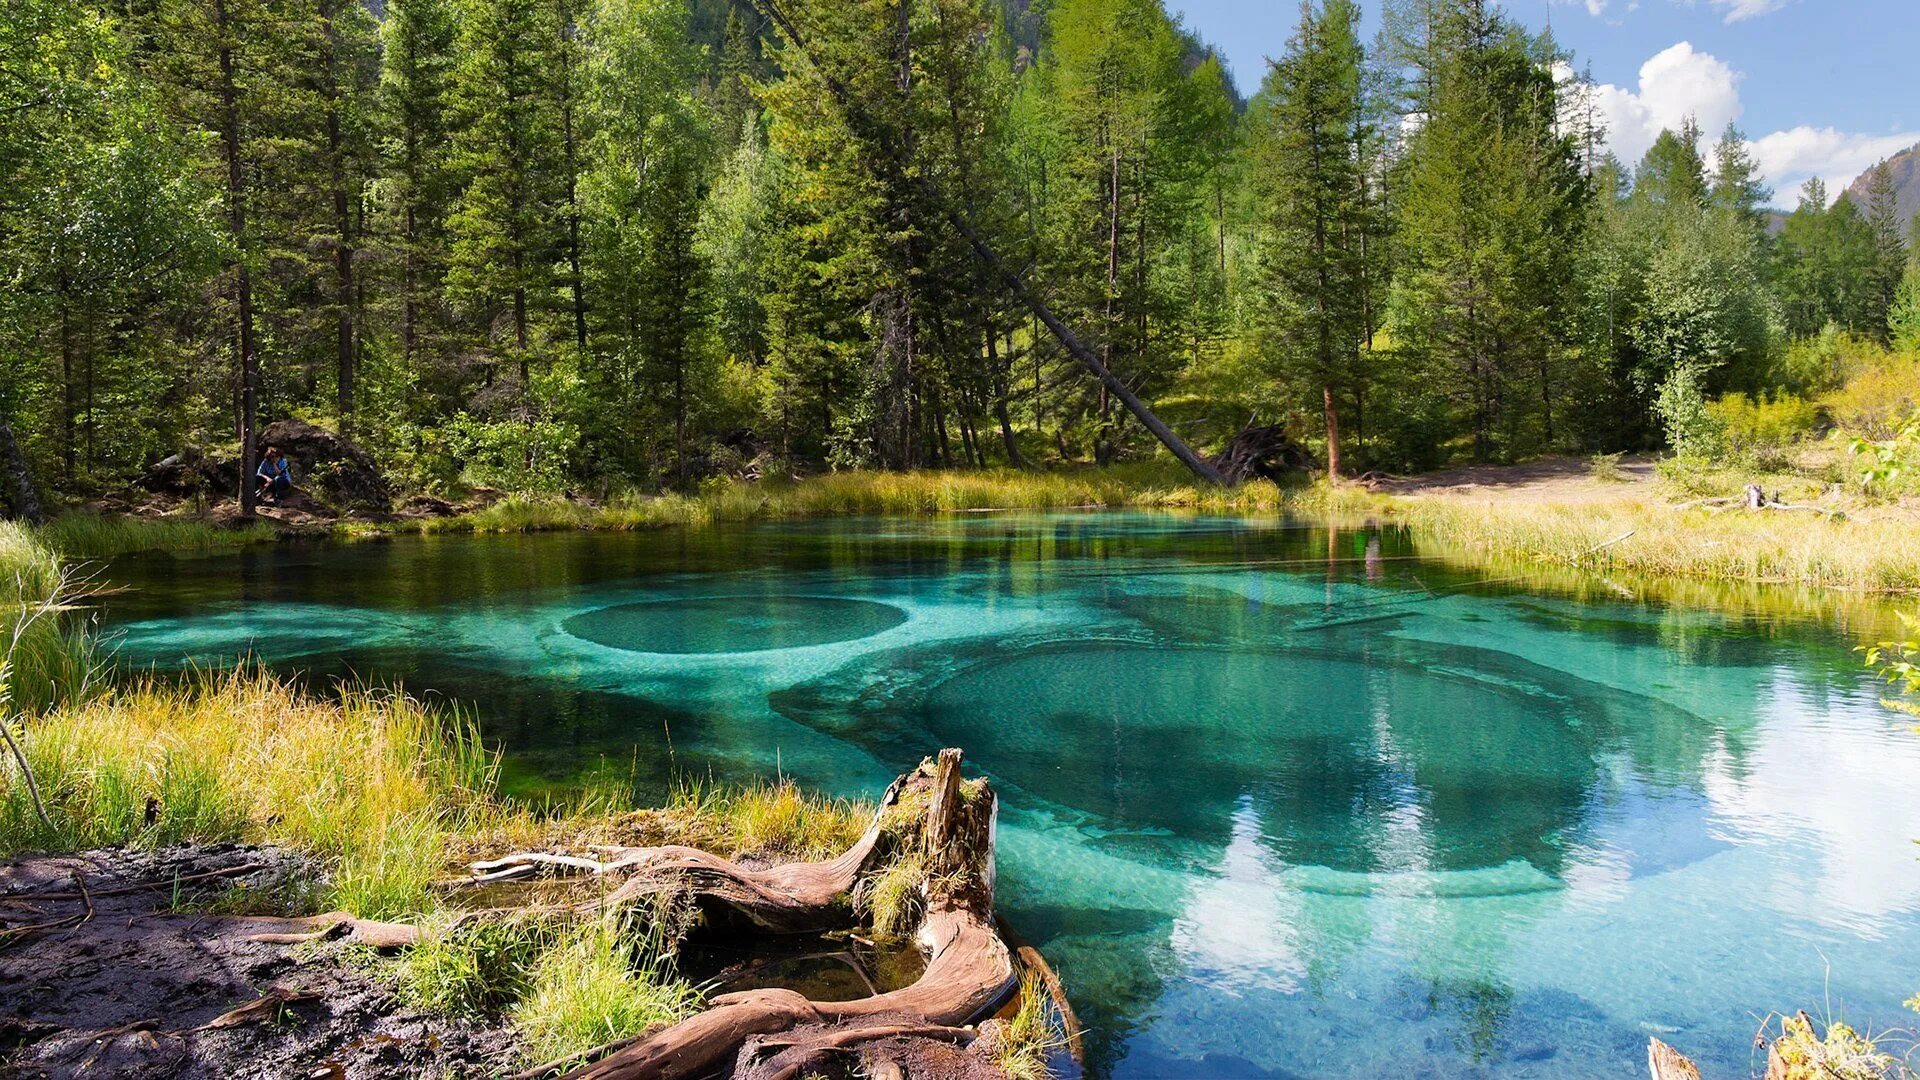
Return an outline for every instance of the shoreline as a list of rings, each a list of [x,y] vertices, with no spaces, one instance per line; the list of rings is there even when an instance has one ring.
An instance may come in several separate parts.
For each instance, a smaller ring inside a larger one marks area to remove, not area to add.
[[[1372,486],[1356,481],[1281,486],[1261,480],[1233,489],[1206,488],[1161,468],[1124,468],[1072,473],[975,472],[833,473],[801,480],[727,484],[695,495],[618,496],[602,501],[555,496],[505,496],[440,516],[354,517],[286,522],[269,519],[242,526],[218,518],[67,513],[34,534],[65,558],[90,560],[148,551],[218,552],[291,539],[365,540],[408,535],[470,535],[573,531],[643,531],[676,526],[833,516],[1127,509],[1232,514],[1288,514],[1341,527],[1366,518],[1400,525],[1451,560],[1632,573],[1649,577],[1808,587],[1879,596],[1920,594],[1920,521],[1900,506],[1862,508],[1851,502],[1804,514],[1721,509],[1650,475],[1636,483],[1569,484],[1584,463],[1565,461],[1543,481],[1539,465],[1479,467],[1484,483],[1439,484],[1448,474]],[[1740,475],[1731,473],[1720,483],[1733,487]]]

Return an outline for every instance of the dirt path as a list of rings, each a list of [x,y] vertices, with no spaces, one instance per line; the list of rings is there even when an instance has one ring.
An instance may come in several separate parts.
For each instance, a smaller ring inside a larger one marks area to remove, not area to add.
[[[0,1076],[23,1078],[234,1078],[238,1080],[345,1080],[395,1076],[474,1077],[499,1074],[509,1059],[507,1032],[465,1025],[403,1006],[373,972],[348,964],[339,946],[263,944],[246,940],[251,929],[245,921],[174,911],[230,897],[234,885],[268,892],[308,876],[311,868],[284,852],[232,845],[172,848],[153,853],[117,850],[0,863]],[[293,999],[208,1028],[206,1024],[279,990]]]
[[[1617,463],[1618,475],[1608,480],[1597,477],[1590,459],[1559,456],[1516,465],[1476,465],[1459,467],[1411,477],[1387,477],[1376,480],[1369,485],[1382,493],[1408,497],[1443,496],[1502,501],[1532,501],[1568,503],[1615,501],[1628,494],[1645,494],[1644,488],[1656,480],[1654,457],[1623,458]]]

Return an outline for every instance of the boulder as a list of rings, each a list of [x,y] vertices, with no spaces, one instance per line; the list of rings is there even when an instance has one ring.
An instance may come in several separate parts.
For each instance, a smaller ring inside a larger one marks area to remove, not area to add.
[[[230,456],[223,457],[212,455],[198,447],[190,446],[180,452],[166,457],[150,466],[137,482],[138,486],[152,493],[185,498],[204,495],[216,501],[236,495],[240,470],[237,460]]]
[[[393,493],[369,454],[357,444],[326,429],[298,420],[278,420],[266,426],[256,438],[260,452],[275,446],[291,460],[295,485],[315,493],[320,499],[340,509],[385,514],[391,507]]]
[[[278,420],[262,429],[256,438],[260,453],[270,446],[277,447],[291,460],[295,487],[336,509],[379,514],[389,511],[393,493],[371,457],[361,446],[319,426],[296,420]],[[150,492],[182,498],[202,496],[216,503],[236,497],[243,466],[234,452],[210,452],[192,445],[149,466],[137,485]],[[257,462],[247,465],[249,475]]]

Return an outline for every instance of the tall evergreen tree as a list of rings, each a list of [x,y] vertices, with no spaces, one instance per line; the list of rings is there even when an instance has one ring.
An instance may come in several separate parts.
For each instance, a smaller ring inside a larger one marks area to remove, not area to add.
[[[1560,127],[1558,92],[1547,49],[1480,0],[1435,0],[1416,13],[1421,47],[1404,79],[1406,106],[1423,110],[1406,142],[1398,168],[1396,318],[1400,338],[1444,386],[1470,433],[1476,458],[1501,457],[1557,444],[1556,409],[1565,386],[1557,374],[1565,354],[1574,294],[1567,286],[1585,214],[1588,185],[1571,139]]]
[[[563,121],[554,86],[564,28],[558,19],[563,10],[551,0],[459,0],[456,67],[450,96],[454,106],[453,155],[461,189],[448,224],[451,242],[447,292],[479,326],[493,355],[510,357],[517,370],[523,409],[528,407],[532,354],[546,343],[544,312],[553,309],[557,284],[553,260],[562,249],[568,215]]]
[[[588,98],[595,130],[585,182],[586,278],[599,300],[593,312],[592,351],[604,391],[597,400],[614,411],[600,426],[612,435],[609,457],[626,460],[635,479],[649,475],[649,462],[633,458],[654,448],[624,435],[622,418],[649,414],[648,403],[661,400],[672,431],[672,476],[687,479],[687,427],[693,399],[712,378],[700,364],[708,358],[706,266],[695,246],[701,201],[711,155],[706,115],[692,96],[699,58],[688,43],[685,7],[676,0],[598,0],[588,38]]]
[[[1378,257],[1377,229],[1368,192],[1375,140],[1363,94],[1363,51],[1357,35],[1358,8],[1351,0],[1324,0],[1318,9],[1303,2],[1299,23],[1285,55],[1273,63],[1263,88],[1264,106],[1255,128],[1254,156],[1260,220],[1258,281],[1268,350],[1276,370],[1299,398],[1309,394],[1322,406],[1328,475],[1338,475],[1341,458],[1339,402],[1363,395],[1367,376],[1361,367],[1361,348],[1369,330],[1365,300],[1371,275],[1368,261]]]
[[[1897,190],[1891,167],[1883,160],[1869,172],[1865,196],[1864,217],[1874,236],[1875,257],[1871,273],[1865,318],[1873,336],[1885,340],[1888,317],[1894,306],[1896,294],[1909,261],[1905,225],[1898,217]]]
[[[451,125],[450,98],[456,28],[452,0],[390,0],[382,29],[384,42],[382,57],[384,228],[394,264],[401,382],[417,382],[431,359],[446,352],[449,325],[441,300],[440,284],[448,265],[447,219],[451,216],[456,189],[449,144]]]

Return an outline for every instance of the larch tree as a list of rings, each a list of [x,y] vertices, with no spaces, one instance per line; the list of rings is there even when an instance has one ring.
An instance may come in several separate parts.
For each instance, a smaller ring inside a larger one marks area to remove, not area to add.
[[[1273,62],[1263,87],[1263,106],[1255,122],[1253,169],[1259,223],[1256,283],[1261,300],[1263,351],[1292,398],[1317,398],[1323,422],[1328,476],[1338,476],[1341,459],[1340,403],[1362,393],[1361,348],[1368,330],[1364,300],[1369,280],[1370,239],[1377,232],[1368,191],[1375,138],[1363,93],[1363,50],[1357,35],[1358,8],[1351,0],[1323,0],[1318,8],[1306,3],[1284,57]]]

